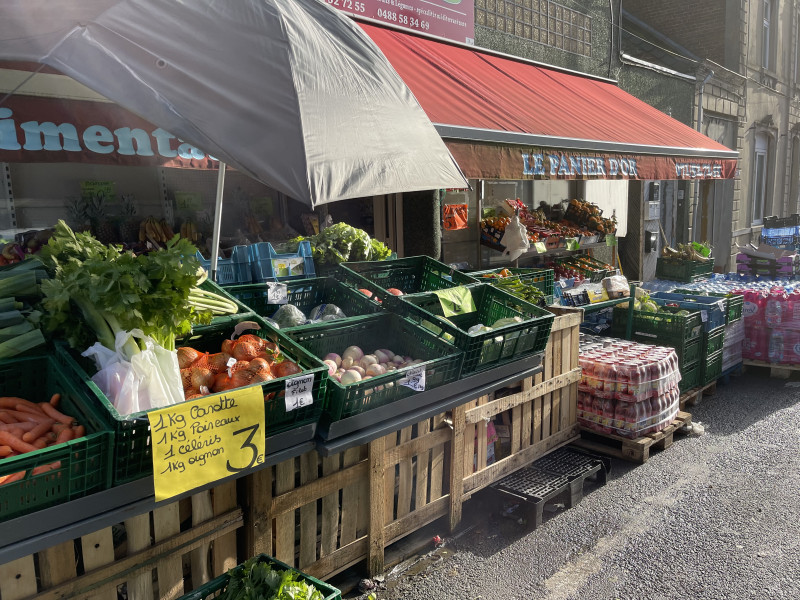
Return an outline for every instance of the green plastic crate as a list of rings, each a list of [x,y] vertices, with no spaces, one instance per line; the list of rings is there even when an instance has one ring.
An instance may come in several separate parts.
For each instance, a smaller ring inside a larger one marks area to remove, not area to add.
[[[721,349],[709,355],[702,362],[701,385],[705,385],[713,382],[721,376],[723,360],[723,350]]]
[[[744,302],[743,296],[739,294],[710,293],[709,295],[719,297],[724,297],[726,300],[726,325],[732,322],[738,321],[742,318],[742,314]]]
[[[476,311],[444,319],[439,297],[431,293],[404,296],[400,314],[450,342],[465,353],[462,375],[471,374],[500,365],[544,351],[547,344],[554,319],[554,315],[546,310],[524,301],[489,284],[475,284],[467,287],[473,295]],[[500,318],[521,317],[522,321],[491,330],[472,334],[468,334],[468,329],[478,324],[490,326]]]
[[[267,562],[275,568],[283,570],[289,570],[297,572],[301,579],[310,584],[314,585],[320,592],[325,600],[341,600],[341,592],[336,588],[296,569],[272,557],[262,554],[257,557],[259,562]],[[207,600],[219,596],[227,587],[230,575],[225,573],[181,597],[179,600]],[[240,570],[243,566],[238,564],[232,571]]]
[[[320,359],[329,353],[342,354],[347,347],[355,345],[368,353],[378,349],[387,348],[397,354],[423,360],[426,371],[426,390],[456,381],[461,373],[463,353],[450,344],[398,315],[386,312],[350,320],[333,321],[289,331],[285,334]],[[399,401],[418,392],[397,383],[406,377],[411,368],[407,367],[357,383],[343,385],[331,377],[328,382],[327,412],[332,422],[359,414],[371,409]]]
[[[314,308],[322,304],[332,304],[338,306],[348,318],[372,314],[382,311],[381,305],[354,289],[330,277],[321,277],[286,281],[287,289],[288,303],[293,304],[306,315]],[[268,288],[264,284],[232,286],[227,290],[232,296],[260,316],[271,318],[281,305],[268,303]],[[282,328],[284,332],[292,328]]]
[[[59,343],[56,347],[56,355],[76,384],[87,386],[93,399],[104,408],[105,421],[115,433],[113,475],[114,486],[129,482],[152,474],[152,457],[147,410],[125,416],[119,414],[111,402],[91,380],[88,374],[96,371],[93,362],[78,355]],[[256,317],[242,317],[239,322],[252,321],[261,325],[261,331],[250,330],[246,332],[257,334],[278,344],[284,354],[303,368],[303,374],[315,373],[312,395],[315,403],[286,413],[284,398],[285,381],[288,377],[279,378],[255,385],[261,386],[265,396],[265,436],[269,436],[306,424],[316,422],[324,409],[327,369],[318,359]],[[219,352],[222,341],[230,337],[235,324],[229,323],[218,325],[181,341],[177,345],[188,345],[200,351]]]
[[[679,361],[679,366],[682,368],[697,365],[701,357],[702,344],[700,340],[695,339],[683,346],[675,348]],[[651,339],[649,343],[653,343]]]
[[[704,332],[702,338],[702,353],[707,356],[722,349],[724,345],[724,340],[725,326],[723,325],[708,332]]]
[[[681,368],[681,380],[679,386],[679,391],[683,393],[698,387],[701,385],[702,372],[703,368],[699,361],[698,363],[690,367]]]
[[[493,283],[494,279],[490,275],[495,275],[504,270],[509,271],[513,276],[517,277],[524,283],[531,283],[544,294],[545,303],[549,305],[553,304],[554,284],[554,273],[552,269],[525,268],[510,267],[508,268],[498,268],[487,270],[472,272],[468,274],[482,283]]]
[[[111,485],[111,470],[113,434],[107,426],[98,406],[91,402],[86,388],[66,375],[53,356],[41,355],[0,361],[0,381],[4,395],[19,397],[34,402],[49,401],[53,394],[60,393],[61,399],[58,407],[61,412],[76,419],[87,430],[84,437],[25,454],[0,459],[0,477],[25,472],[23,479],[0,485],[0,519],[9,519],[108,489]],[[59,467],[33,475],[34,468],[59,463]]]
[[[693,340],[700,339],[702,331],[702,320],[699,312],[689,312],[688,316],[676,314],[684,309],[677,307],[659,307],[658,313],[634,310],[632,335],[649,340],[649,343],[671,347],[684,347]],[[624,336],[627,330],[628,314],[629,307],[625,305],[618,305],[614,308],[612,320],[612,331],[614,335]]]
[[[713,272],[713,268],[714,264],[713,260],[705,261],[689,261],[683,260],[660,257],[657,259],[656,272],[656,278],[687,283],[700,279],[708,278]]]
[[[396,304],[397,297],[385,291],[390,288],[395,288],[406,294],[428,292],[476,283],[476,279],[460,271],[427,256],[418,256],[386,261],[356,262],[341,263],[338,277],[347,284],[357,288],[364,288],[373,293],[376,300],[380,302],[388,301],[390,307]]]

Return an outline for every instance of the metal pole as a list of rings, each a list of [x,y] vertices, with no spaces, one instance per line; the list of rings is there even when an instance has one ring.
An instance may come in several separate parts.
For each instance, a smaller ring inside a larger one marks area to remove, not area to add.
[[[211,271],[210,276],[212,281],[216,281],[216,274],[219,255],[219,248],[221,224],[222,209],[225,179],[226,169],[226,164],[220,161],[219,165],[215,204],[212,238],[211,261]]]

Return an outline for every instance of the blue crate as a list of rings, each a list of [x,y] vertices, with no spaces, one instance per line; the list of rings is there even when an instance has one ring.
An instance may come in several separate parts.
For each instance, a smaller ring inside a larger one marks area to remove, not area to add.
[[[250,253],[252,268],[253,282],[280,281],[305,279],[316,276],[310,243],[306,241],[301,241],[296,253],[279,254],[269,242],[260,242],[250,246]],[[281,266],[281,262],[286,265],[285,271]]]
[[[220,285],[231,285],[253,283],[253,278],[251,264],[250,251],[248,246],[239,245],[232,248],[230,258],[218,258],[216,277],[216,283]],[[198,250],[196,257],[201,264],[210,274],[211,266],[211,259],[205,259]]]
[[[719,327],[724,327],[726,320],[727,310],[724,298],[708,296],[699,296],[679,293],[657,292],[650,296],[657,304],[662,305],[672,303],[676,303],[683,309],[691,311],[700,311],[703,324],[703,331],[708,332]]]

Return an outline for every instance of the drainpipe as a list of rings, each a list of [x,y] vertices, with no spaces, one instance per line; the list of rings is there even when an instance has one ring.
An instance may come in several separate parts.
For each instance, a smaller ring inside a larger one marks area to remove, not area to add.
[[[703,102],[704,88],[706,84],[715,74],[712,69],[701,82],[699,86],[698,95],[697,120],[697,130],[702,133],[703,117]],[[697,239],[697,230],[699,222],[699,180],[694,180],[694,191],[692,237],[693,241],[703,241]]]

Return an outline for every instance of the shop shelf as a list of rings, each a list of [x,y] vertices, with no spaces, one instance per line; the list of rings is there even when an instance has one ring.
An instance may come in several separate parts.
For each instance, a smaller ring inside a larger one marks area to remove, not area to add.
[[[402,305],[397,310],[405,317],[452,343],[465,353],[462,375],[471,374],[521,358],[544,351],[547,343],[555,316],[546,310],[522,300],[488,284],[476,284],[468,286],[477,309],[473,312],[444,318],[438,295],[430,293],[402,296]],[[499,319],[519,317],[521,321],[490,330],[472,334],[468,333],[469,328],[479,324],[490,326]]]
[[[360,292],[329,277],[286,281],[287,289],[288,303],[292,304],[307,315],[315,307],[325,304],[332,304],[340,308],[347,317],[356,317],[380,312],[383,307]],[[228,292],[241,303],[260,316],[271,318],[281,305],[268,303],[268,289],[262,283],[253,285],[235,286],[228,288]],[[291,328],[282,328],[284,332]]]
[[[724,345],[725,326],[723,325],[702,334],[702,353],[707,356],[708,356],[722,349]]]
[[[498,274],[502,271],[507,271],[525,283],[531,283],[545,295],[547,305],[552,304],[554,291],[554,274],[552,269],[524,268],[511,267],[505,268],[498,268],[473,272],[469,273],[469,275],[484,283],[491,283],[491,277]]]
[[[262,554],[256,558],[258,562],[265,562],[274,568],[282,570],[287,570],[296,572],[301,580],[316,587],[322,595],[323,600],[341,600],[341,592],[336,588],[296,569],[272,557]],[[243,568],[243,565],[239,565],[230,572],[222,575],[212,580],[180,598],[179,600],[209,600],[218,596],[225,590],[231,577],[231,573],[235,573]]]
[[[416,366],[400,369],[356,383],[344,385],[332,378],[328,381],[327,394],[327,416],[330,421],[337,421],[392,403],[400,401],[418,392],[404,385],[410,369],[425,367],[425,391],[457,380],[461,371],[463,353],[450,344],[408,320],[387,311],[377,314],[346,321],[334,321],[287,331],[286,334],[307,351],[320,358],[330,353],[341,354],[347,347],[355,345],[368,352],[387,347],[392,352],[424,361]]]
[[[111,475],[113,435],[101,413],[102,409],[90,400],[87,388],[81,382],[69,378],[52,355],[39,355],[0,362],[0,381],[4,396],[23,398],[35,402],[49,401],[53,394],[60,393],[59,411],[73,417],[86,428],[86,436],[71,441],[17,456],[0,459],[0,478],[23,472],[23,478],[17,481],[0,484],[0,518],[4,520],[56,505],[107,489],[111,486]],[[41,472],[34,470],[53,464],[53,469]]]
[[[129,415],[121,415],[88,375],[96,371],[93,363],[70,350],[64,344],[56,344],[56,356],[75,385],[86,386],[92,399],[104,408],[104,419],[115,433],[114,450],[113,481],[116,486],[152,474],[152,457],[147,410]],[[327,379],[327,369],[322,362],[291,340],[256,317],[252,316],[240,320],[256,322],[262,329],[248,331],[278,344],[283,354],[302,368],[304,374],[314,373],[312,392],[315,403],[292,411],[286,412],[284,399],[285,381],[291,377],[278,378],[259,384],[263,391],[265,399],[265,437],[317,421],[324,408]],[[229,339],[235,325],[229,323],[211,328],[180,341],[178,345],[188,345],[199,351],[218,352],[224,339]]]
[[[350,262],[341,264],[339,273],[344,282],[357,288],[365,288],[372,292],[378,301],[388,301],[391,305],[396,304],[397,297],[386,291],[392,287],[406,294],[435,291],[478,282],[476,279],[443,263],[426,256],[419,256],[386,261]]]
[[[707,356],[706,356],[704,361],[701,361],[702,366],[701,379],[700,384],[705,385],[711,383],[717,379],[722,374],[723,354],[723,350],[721,349]]]
[[[299,245],[297,251],[293,253],[278,253],[269,242],[260,242],[249,246],[250,260],[252,267],[252,282],[257,283],[271,281],[283,281],[305,279],[315,276],[315,265],[313,260],[311,247],[309,241],[302,241]]]
[[[717,297],[674,293],[666,292],[657,292],[650,295],[650,298],[660,305],[669,304],[678,304],[681,309],[692,311],[699,311],[703,325],[704,331],[709,332],[725,325],[727,310],[725,300]]]
[[[663,307],[657,312],[633,311],[633,324],[632,333],[639,340],[648,340],[648,343],[672,347],[685,346],[693,340],[699,340],[702,332],[702,320],[699,312],[691,312],[687,315],[676,314],[684,309],[676,307]],[[628,307],[623,305],[617,305],[613,313],[612,330],[615,336],[625,336],[628,319]]]
[[[248,246],[241,245],[232,247],[230,258],[218,258],[216,277],[216,282],[221,285],[229,285],[250,283],[253,281],[252,274],[250,250]],[[196,257],[201,264],[210,274],[211,266],[211,260],[204,258],[202,254],[198,251]]]
[[[657,259],[656,272],[656,278],[661,279],[689,283],[698,279],[708,278],[713,273],[713,261],[689,261],[672,259],[660,257]]]

